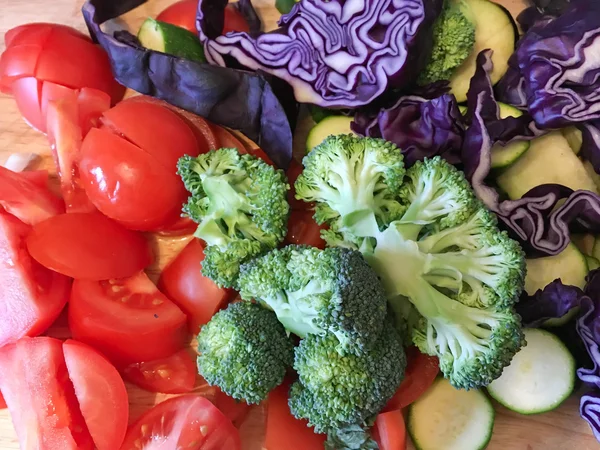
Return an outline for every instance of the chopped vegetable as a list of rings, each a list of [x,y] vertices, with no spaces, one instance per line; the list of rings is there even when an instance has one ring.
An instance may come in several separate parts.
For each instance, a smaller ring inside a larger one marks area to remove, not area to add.
[[[195,34],[178,26],[148,18],[142,25],[137,36],[141,44],[148,49],[170,54],[182,58],[201,62],[205,60],[204,55],[203,48]]]

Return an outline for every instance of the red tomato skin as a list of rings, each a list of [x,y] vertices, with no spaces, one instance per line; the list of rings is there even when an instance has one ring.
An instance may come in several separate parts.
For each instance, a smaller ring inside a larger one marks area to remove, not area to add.
[[[93,442],[78,407],[73,388],[69,381],[63,354],[61,341],[48,337],[22,338],[14,344],[6,345],[0,349],[0,386],[11,414],[16,432],[23,449],[56,450],[93,450]]]
[[[310,210],[292,210],[288,222],[288,232],[284,242],[290,244],[303,245],[307,245],[319,248],[320,249],[324,249],[326,245],[320,234],[321,230],[326,229],[325,225],[319,226],[313,218],[313,212]]]
[[[139,443],[143,446],[151,439],[169,443],[168,449],[183,448],[194,450],[241,450],[241,442],[238,430],[231,423],[209,400],[201,396],[190,394],[172,398],[158,404],[146,412],[133,424],[129,428],[123,444],[120,450],[140,450]]]
[[[80,174],[86,193],[92,202],[101,212],[130,229],[146,231],[158,230],[174,222],[179,218],[182,205],[187,199],[187,193],[181,180],[174,171],[168,171],[150,155],[131,143],[105,129],[91,129],[83,142],[79,166]]]
[[[0,56],[0,85],[2,88],[2,92],[9,94],[13,93],[12,83],[20,78],[27,77],[35,77],[35,68],[37,64],[41,47],[36,45],[19,45],[21,46],[11,47],[7,46],[6,50]]]
[[[3,397],[0,392],[0,409],[6,409],[7,407],[6,403]]]
[[[115,222],[96,212],[94,213],[72,213],[55,216],[36,225],[27,238],[27,248],[34,259],[44,266],[59,273],[78,279],[99,280],[128,277],[137,273],[152,262],[152,254],[146,239],[140,234],[127,230]]]
[[[224,35],[229,32],[248,32],[250,31],[248,23],[246,21],[239,11],[232,5],[228,5],[225,9],[224,21],[224,25],[222,34]]]
[[[286,173],[290,187],[290,189],[288,192],[288,202],[292,210],[296,209],[303,210],[312,210],[314,204],[302,201],[295,198],[295,189],[294,185],[298,177],[303,171],[303,165],[294,158],[291,161]]]
[[[217,388],[214,401],[213,402],[222,413],[238,428],[243,422],[250,410],[250,405],[243,401],[239,401],[227,395]]]
[[[107,93],[96,89],[84,87],[85,88],[80,89],[78,95],[79,117],[79,121],[82,132],[84,138],[92,127],[97,127],[100,122],[100,118],[104,112],[110,109],[111,99]]]
[[[49,178],[49,174],[47,170],[26,170],[20,173],[22,177],[26,179],[35,185],[42,188],[48,188]]]
[[[196,383],[197,369],[195,358],[190,354],[189,350],[184,349],[166,358],[151,361],[135,363],[128,366],[123,369],[123,374],[126,379],[132,383],[148,391],[152,392],[174,394],[181,394],[191,392],[194,388]]]
[[[406,429],[403,415],[401,410],[396,410],[390,412],[382,413],[377,416],[372,430],[372,434],[379,447],[380,450],[405,450],[407,446]]]
[[[72,288],[68,312],[69,316],[69,325],[74,339],[84,342],[103,353],[119,368],[130,364],[143,361],[150,361],[168,357],[183,348],[189,341],[186,326],[186,317],[173,303],[156,289],[143,272],[133,277],[123,280],[109,280],[117,285],[122,292],[130,283],[132,287],[128,292],[151,296],[161,301],[161,305],[142,308],[129,306],[127,302],[123,302],[118,298],[111,298],[100,282],[75,280]],[[142,288],[136,288],[140,283]]]
[[[204,259],[204,246],[199,239],[193,238],[174,260],[169,263],[162,272],[158,284],[159,289],[179,306],[188,316],[188,325],[192,333],[196,334],[202,325],[206,324],[218,310],[227,305],[236,295],[235,291],[218,287],[212,280],[202,275],[201,270],[201,263]]]
[[[197,156],[200,152],[196,137],[188,125],[175,113],[161,105],[145,102],[121,102],[104,113],[102,117],[103,124],[115,131],[117,135],[123,136],[129,141],[139,147],[159,162],[167,170],[175,174],[179,158],[185,155]],[[209,150],[204,147],[203,152]]]
[[[170,225],[167,225],[156,232],[160,235],[167,236],[184,236],[191,235],[197,229],[198,225],[189,218],[187,217],[180,217],[174,222]]]
[[[68,340],[62,344],[68,375],[73,385],[82,414],[97,450],[113,450],[119,448],[122,443],[126,433],[129,414],[128,395],[124,382],[115,367],[101,354],[87,345],[73,340]]]
[[[12,46],[23,45],[42,45],[46,40],[53,29],[60,29],[64,32],[69,33],[80,38],[91,42],[89,37],[75,29],[67,26],[53,23],[37,22],[18,26],[7,31],[5,35],[5,44],[7,48]]]
[[[42,90],[42,82],[33,77],[23,77],[12,82],[11,87],[17,106],[26,123],[38,131],[45,131],[45,119],[42,115],[40,101]]]
[[[0,315],[2,322],[0,329],[0,346],[13,342],[25,336],[35,336],[45,331],[59,315],[67,302],[71,283],[68,278],[45,268],[31,258],[26,249],[25,240],[31,228],[14,217],[4,213],[0,213],[0,283],[2,287],[0,294]]]
[[[198,2],[195,0],[182,0],[171,5],[164,10],[157,16],[156,20],[169,23],[183,28],[197,35],[196,24],[196,14],[198,6]]]

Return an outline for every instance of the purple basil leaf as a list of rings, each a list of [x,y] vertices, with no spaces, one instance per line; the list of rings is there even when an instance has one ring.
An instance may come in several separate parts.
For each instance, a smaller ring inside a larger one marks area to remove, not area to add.
[[[263,30],[263,25],[259,16],[258,15],[251,2],[251,0],[237,0],[237,2],[231,4],[242,16],[245,20],[249,27],[249,34],[252,36],[257,36],[261,34]]]
[[[570,4],[570,0],[533,0],[533,2],[538,9],[542,12],[549,15],[556,16],[560,15],[567,9]]]
[[[244,67],[269,73],[286,81],[293,87],[298,102],[314,104],[328,108],[352,108],[370,103],[388,89],[405,87],[413,82],[415,76],[425,63],[431,47],[431,26],[441,10],[442,0],[406,0],[391,3],[386,0],[333,0],[326,2],[319,0],[303,0],[296,4],[289,13],[280,17],[278,29],[255,37],[242,33],[229,33],[225,36],[220,36],[222,17],[225,0],[200,0],[197,17],[200,40],[204,43],[207,61],[224,67],[231,58]]]
[[[521,28],[523,32],[526,32],[534,26],[543,22],[547,22],[551,20],[557,16],[546,14],[541,11],[536,7],[531,6],[522,11],[517,17],[517,21]]]
[[[258,144],[279,167],[286,168],[292,158],[292,130],[290,125],[295,119],[294,112],[298,109],[295,102],[285,102],[285,89],[278,89],[276,94],[281,95],[282,102],[275,94],[274,89],[265,75],[204,64],[149,50],[142,47],[134,36],[125,31],[119,31],[112,36],[100,30],[100,24],[144,2],[139,0],[127,2],[119,0],[91,0],[84,4],[82,11],[91,35],[108,53],[116,79],[121,83],[143,94],[151,95],[204,117],[214,122],[240,131]],[[282,103],[286,103],[289,120]]]
[[[584,395],[583,394],[580,400],[580,414],[582,418],[588,422],[597,440],[600,441],[600,392],[592,392]]]
[[[445,94],[440,97],[428,100],[422,97],[412,96],[401,97],[391,108],[383,109],[373,119],[362,113],[357,113],[354,121],[351,125],[353,131],[364,136],[383,138],[396,144],[403,152],[406,166],[410,166],[423,158],[440,155],[453,165],[461,162],[461,148],[465,129],[464,120],[459,110],[455,97],[449,94]]]
[[[543,290],[539,290],[532,296],[527,296],[524,292],[524,297],[516,304],[516,310],[520,314],[524,325],[530,327],[538,327],[549,319],[562,317],[566,314],[573,308],[579,306],[581,299],[584,295],[583,291],[575,286],[563,285],[559,278],[546,286]]]

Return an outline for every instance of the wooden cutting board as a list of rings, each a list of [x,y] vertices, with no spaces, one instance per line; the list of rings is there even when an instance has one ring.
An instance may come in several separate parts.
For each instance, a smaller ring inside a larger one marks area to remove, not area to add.
[[[584,450],[600,448],[586,423],[579,417],[578,410],[579,399],[575,395],[558,409],[549,413],[533,416],[521,416],[498,406],[493,438],[488,448],[492,450]],[[54,22],[69,25],[86,32],[80,9],[84,0],[0,0],[0,52],[4,50],[3,38],[6,31],[16,26],[31,22]],[[41,155],[31,167],[54,169],[46,139],[23,122],[12,98],[0,94],[0,164],[12,153],[19,152],[35,153]],[[135,419],[152,405],[165,399],[167,395],[149,393],[133,386],[128,386],[131,406],[131,421]],[[151,0],[124,17],[131,30],[137,30],[147,16],[154,17],[174,0]],[[187,242],[186,238],[157,240],[155,247],[158,252],[158,261],[151,271],[154,276]],[[0,410],[0,450],[10,450],[19,448],[8,411]],[[272,5],[275,1],[255,0],[255,4],[269,29],[273,27],[279,15]],[[523,0],[498,0],[515,15],[523,8]],[[295,146],[300,150],[304,148],[304,140],[299,136]],[[57,326],[50,334],[61,334],[61,329]],[[257,448],[246,441],[244,448]]]

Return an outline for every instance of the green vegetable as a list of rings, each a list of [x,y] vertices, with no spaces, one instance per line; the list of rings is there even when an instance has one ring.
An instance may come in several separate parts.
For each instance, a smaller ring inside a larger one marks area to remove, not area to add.
[[[241,267],[238,283],[240,294],[244,299],[255,299],[274,311],[287,330],[303,338],[310,334],[332,333],[339,342],[337,349],[342,353],[348,351],[360,353],[369,348],[378,339],[387,310],[385,292],[376,274],[370,267],[359,252],[346,249],[330,248],[323,250],[305,246],[288,246],[278,250],[274,250],[261,257],[252,260]]]
[[[170,54],[182,58],[196,61],[205,62],[203,47],[196,35],[185,29],[178,26],[148,18],[145,20],[140,29],[137,36],[141,44],[148,49]]]
[[[342,429],[338,429],[333,431],[328,434],[327,440],[324,445],[325,450],[378,450],[379,447],[376,441],[372,439],[371,435],[366,427],[358,425],[350,425]]]
[[[287,335],[283,327],[278,321],[274,313],[249,302],[232,303],[227,309],[216,313],[202,329],[198,337],[198,351],[200,355],[197,360],[199,372],[210,385],[216,385],[229,396],[250,403],[259,403],[267,397],[268,393],[283,381],[287,368],[293,364],[293,344]]]
[[[342,355],[337,352],[338,340],[334,334],[318,335],[310,335],[302,341],[295,351],[294,369],[298,372],[299,380],[293,384],[290,390],[289,404],[291,412],[296,418],[306,418],[318,433],[334,433],[351,425],[361,425],[378,413],[394,394],[403,378],[406,363],[406,359],[401,339],[393,326],[387,319],[383,325],[383,330],[371,349],[359,356],[352,354]]]
[[[296,0],[276,0],[275,2],[275,6],[279,13],[284,14],[285,14],[289,13],[292,9],[296,2]]]
[[[424,85],[441,80],[449,80],[453,73],[469,56],[475,43],[475,26],[463,13],[456,2],[447,0],[441,13],[433,27],[433,46],[431,56],[428,63],[419,76],[418,83]]]
[[[220,286],[234,287],[240,264],[257,255],[276,247],[286,235],[289,206],[286,199],[288,187],[283,171],[274,168],[258,158],[247,154],[240,155],[236,149],[221,149],[193,157],[186,155],[178,161],[178,172],[191,196],[182,211],[199,225],[194,235],[207,243],[202,269],[204,275],[212,279]]]
[[[407,331],[422,352],[439,357],[441,370],[455,387],[472,388],[486,385],[499,376],[523,343],[520,319],[513,308],[523,289],[525,273],[524,254],[518,244],[497,228],[495,216],[478,201],[464,175],[439,157],[418,162],[405,173],[400,152],[393,144],[379,139],[341,135],[328,138],[303,159],[304,169],[295,184],[297,198],[316,203],[315,216],[318,223],[328,223],[330,229],[322,234],[329,244],[359,249],[381,278],[394,311],[402,316],[412,328]]]

